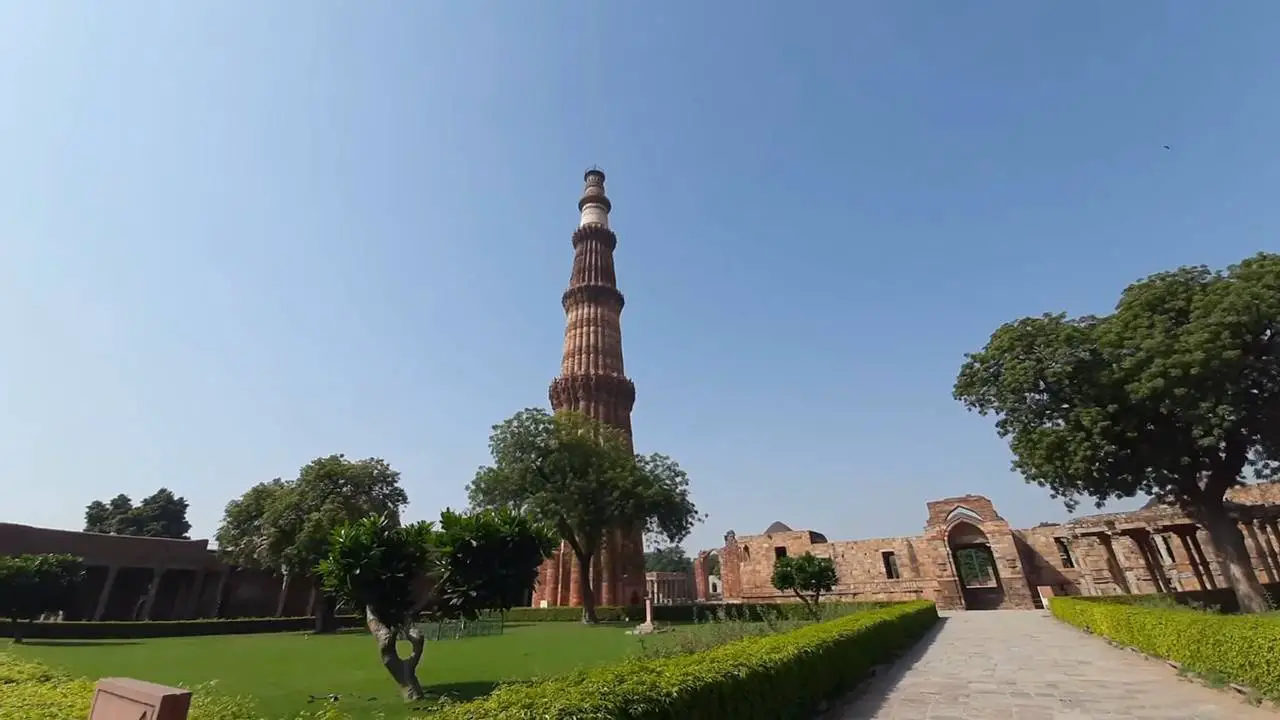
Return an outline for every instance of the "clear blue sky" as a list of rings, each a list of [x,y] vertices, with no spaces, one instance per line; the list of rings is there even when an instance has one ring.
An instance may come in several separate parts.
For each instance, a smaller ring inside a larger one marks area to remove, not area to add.
[[[726,530],[755,534],[775,519],[844,539],[918,533],[928,500],[968,492],[987,494],[1016,526],[1066,517],[1061,505],[1008,471],[1008,453],[987,419],[969,415],[949,395],[958,364],[1003,321],[1044,311],[1107,312],[1126,282],[1186,262],[1222,265],[1278,245],[1280,4],[1272,2],[982,2],[718,3],[322,2],[47,3],[4,0],[0,19],[0,321],[6,343],[0,358],[0,520],[78,529],[88,500],[168,486],[190,500],[194,536],[211,534],[226,502],[255,482],[286,475],[319,454],[382,455],[402,471],[414,518],[465,503],[464,485],[485,460],[489,426],[523,406],[543,406],[560,358],[565,287],[583,168],[600,164],[613,200],[627,367],[639,390],[634,419],[638,450],[667,452],[685,465],[709,520],[687,545],[717,546]]]

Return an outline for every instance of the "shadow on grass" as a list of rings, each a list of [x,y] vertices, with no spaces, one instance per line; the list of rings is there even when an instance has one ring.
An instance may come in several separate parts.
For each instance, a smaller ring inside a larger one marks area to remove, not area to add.
[[[910,648],[894,660],[890,667],[880,669],[861,686],[838,701],[822,716],[826,720],[850,720],[877,717],[877,713],[903,678],[922,658],[950,618],[944,616],[939,618],[937,623]]]
[[[141,645],[140,642],[128,640],[57,640],[31,639],[25,641],[20,645],[42,647],[96,647],[129,646]]]

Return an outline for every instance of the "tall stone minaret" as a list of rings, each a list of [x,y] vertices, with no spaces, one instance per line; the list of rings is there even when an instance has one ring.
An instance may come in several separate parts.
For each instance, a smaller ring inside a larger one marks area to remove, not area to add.
[[[625,299],[617,288],[613,254],[618,241],[608,222],[612,204],[604,192],[605,173],[595,168],[585,172],[585,190],[579,202],[580,222],[571,239],[575,253],[569,286],[561,298],[566,318],[561,374],[550,385],[549,396],[553,411],[577,410],[594,419],[615,426],[631,437],[631,413],[635,398],[635,386],[624,374],[620,318]],[[628,536],[614,530],[605,538],[591,573],[599,605],[640,604],[645,592],[642,536],[637,532]],[[580,606],[582,602],[576,559],[566,542],[541,569],[533,600],[534,606]]]

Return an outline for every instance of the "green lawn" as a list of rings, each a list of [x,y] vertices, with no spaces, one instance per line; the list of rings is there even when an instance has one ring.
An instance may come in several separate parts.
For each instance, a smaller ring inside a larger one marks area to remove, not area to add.
[[[220,636],[114,641],[34,641],[10,648],[15,654],[92,679],[108,676],[132,677],[164,684],[194,686],[215,680],[220,694],[252,696],[266,717],[289,716],[316,706],[308,704],[309,696],[341,695],[340,708],[359,718],[372,718],[381,710],[391,720],[405,712],[394,683],[379,662],[374,642],[367,634],[355,633],[332,636],[293,634]],[[565,674],[578,669],[611,663],[640,652],[640,643],[620,625],[589,627],[570,622],[507,624],[504,634],[428,643],[418,674],[427,692],[468,698],[486,694],[499,682]]]

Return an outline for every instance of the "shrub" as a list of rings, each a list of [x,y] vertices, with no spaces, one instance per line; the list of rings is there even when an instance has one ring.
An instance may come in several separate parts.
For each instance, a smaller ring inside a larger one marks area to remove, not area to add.
[[[251,618],[168,621],[86,621],[40,622],[23,625],[23,634],[26,638],[58,640],[134,639],[143,638],[243,634],[256,634],[307,631],[315,627],[314,617],[295,617],[291,618]],[[358,616],[339,616],[337,620],[339,628],[352,628],[363,627],[364,619]],[[0,623],[0,637],[10,636],[11,627]]]
[[[825,699],[847,690],[876,664],[882,663],[912,645],[938,620],[934,604],[918,601],[873,609],[776,635],[752,637],[697,653],[652,660],[637,660],[547,681],[503,686],[485,698],[452,706],[428,717],[434,720],[513,720],[531,718],[546,720],[691,720],[721,718],[749,720],[807,716]]]
[[[716,618],[722,618],[747,622],[763,622],[767,619],[794,620],[811,619],[811,613],[799,602],[775,603],[653,605],[654,621],[670,623],[708,622]],[[582,621],[581,608],[565,607],[530,608],[511,608],[506,614],[506,622],[541,622]],[[600,622],[644,622],[645,610],[643,605],[629,606],[601,606],[596,609]],[[830,612],[843,613],[880,608],[890,604],[878,602],[829,602],[822,605],[824,618]]]
[[[1221,615],[1180,607],[1158,608],[1125,601],[1056,597],[1050,600],[1050,612],[1057,618],[1082,629],[1157,657],[1176,662],[1193,672],[1216,675],[1235,683],[1247,686],[1265,696],[1280,700],[1280,663],[1276,659],[1280,651],[1280,618],[1273,614],[1255,615]]]

